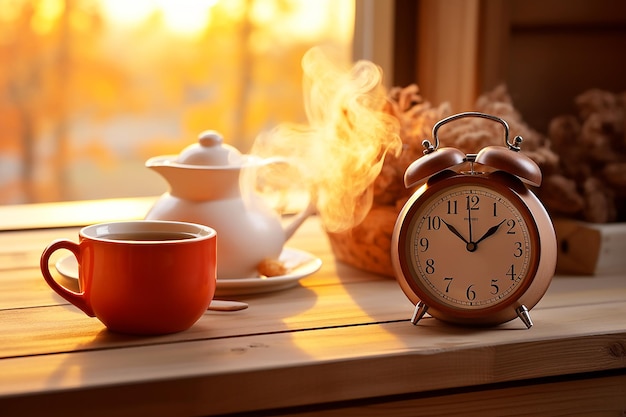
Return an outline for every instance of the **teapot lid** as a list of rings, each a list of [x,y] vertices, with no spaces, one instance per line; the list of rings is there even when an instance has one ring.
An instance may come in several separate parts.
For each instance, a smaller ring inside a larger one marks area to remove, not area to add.
[[[244,161],[242,154],[234,147],[223,143],[223,137],[216,131],[212,130],[208,130],[201,133],[198,137],[198,142],[188,146],[182,150],[176,160],[177,163],[192,165],[215,166],[223,166],[242,165]]]

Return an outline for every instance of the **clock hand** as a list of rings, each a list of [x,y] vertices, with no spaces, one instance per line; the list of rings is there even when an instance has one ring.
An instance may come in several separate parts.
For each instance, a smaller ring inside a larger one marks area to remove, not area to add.
[[[480,238],[475,242],[474,241],[475,245],[476,245],[488,237],[496,233],[499,228],[504,222],[506,220],[502,220],[500,223],[488,229],[486,233]]]
[[[469,243],[460,233],[455,227],[442,220],[442,221],[452,233],[459,237],[464,243],[469,244]]]
[[[468,195],[467,205],[468,217],[469,238],[469,242],[465,241],[468,245],[468,250],[472,251],[474,250],[469,249],[470,242],[473,246],[472,229],[471,210],[470,200]]]

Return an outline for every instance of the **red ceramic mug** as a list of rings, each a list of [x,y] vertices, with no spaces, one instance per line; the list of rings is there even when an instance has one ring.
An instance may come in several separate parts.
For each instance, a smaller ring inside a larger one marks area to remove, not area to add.
[[[40,265],[43,276],[50,287],[62,297],[79,308],[89,316],[98,318],[110,330],[123,333],[152,335],[172,333],[188,329],[204,314],[214,296],[216,285],[216,231],[206,226],[184,222],[139,220],[98,224],[85,227],[79,231],[79,244],[65,239],[55,240],[42,253]],[[79,292],[68,289],[55,281],[49,270],[51,254],[60,249],[72,251],[78,262]]]

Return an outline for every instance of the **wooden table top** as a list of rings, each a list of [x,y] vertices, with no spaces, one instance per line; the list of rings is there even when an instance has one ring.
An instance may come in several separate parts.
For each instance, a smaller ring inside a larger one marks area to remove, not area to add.
[[[451,394],[459,396],[493,387],[504,388],[529,381],[606,373],[622,382],[626,369],[626,276],[555,276],[547,294],[531,312],[535,326],[528,330],[519,319],[494,328],[470,329],[447,325],[426,316],[416,327],[409,323],[413,308],[393,279],[364,272],[336,261],[317,217],[310,218],[287,245],[318,256],[324,263],[319,271],[300,280],[294,288],[263,294],[230,297],[251,304],[248,309],[235,312],[208,311],[190,330],[172,335],[153,337],[137,337],[110,333],[96,318],[90,318],[56,295],[45,283],[37,266],[42,249],[53,239],[64,237],[77,240],[77,227],[58,227],[61,223],[48,223],[41,229],[0,231],[0,415],[117,415],[210,415],[250,412],[261,416],[261,410],[320,413],[339,407],[348,415],[364,415],[364,408],[376,415],[376,403]],[[626,398],[623,384],[609,383],[606,396]],[[451,403],[443,415],[460,405]],[[417,415],[414,409],[398,415]]]

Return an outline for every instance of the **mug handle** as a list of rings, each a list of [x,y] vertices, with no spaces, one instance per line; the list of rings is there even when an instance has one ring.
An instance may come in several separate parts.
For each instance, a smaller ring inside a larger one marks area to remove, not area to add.
[[[77,243],[64,239],[60,239],[54,241],[46,247],[41,256],[40,261],[40,268],[44,278],[49,286],[59,295],[77,307],[89,316],[96,317],[86,298],[84,292],[77,293],[59,284],[52,276],[49,270],[49,258],[54,252],[60,249],[65,249],[73,253],[80,265],[80,255],[79,246]]]

